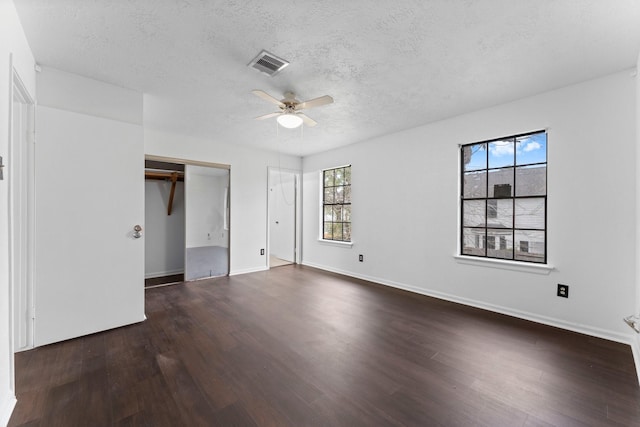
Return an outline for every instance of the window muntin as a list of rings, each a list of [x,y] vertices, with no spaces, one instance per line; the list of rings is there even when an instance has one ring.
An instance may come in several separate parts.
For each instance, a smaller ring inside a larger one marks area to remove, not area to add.
[[[513,136],[461,146],[461,254],[466,255],[540,263],[546,263],[547,157],[547,135],[545,130],[531,133]]]
[[[347,242],[351,242],[351,165],[347,166],[329,169],[322,171],[323,210],[322,233],[322,239],[327,240]]]

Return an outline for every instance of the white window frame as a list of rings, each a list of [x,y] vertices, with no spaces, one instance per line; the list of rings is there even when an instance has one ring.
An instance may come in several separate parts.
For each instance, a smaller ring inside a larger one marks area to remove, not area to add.
[[[452,255],[456,263],[466,265],[492,268],[529,273],[547,275],[556,268],[549,262],[548,253],[546,263],[534,263],[515,260],[471,256],[462,254],[462,246],[461,242],[462,228],[460,225],[462,220],[462,199],[459,193],[461,186],[461,182],[459,182],[457,187],[458,191],[457,197],[458,201],[457,235],[456,238],[457,244],[456,253]],[[468,144],[460,144],[458,147],[458,179],[461,179],[463,170],[460,146]],[[550,128],[542,128],[538,130],[546,132],[548,137],[550,133]],[[548,237],[548,222],[545,229]],[[538,132],[538,131],[533,131],[522,134],[528,134]],[[547,187],[547,196],[548,198],[549,192]],[[547,163],[548,161],[548,151],[547,153]]]

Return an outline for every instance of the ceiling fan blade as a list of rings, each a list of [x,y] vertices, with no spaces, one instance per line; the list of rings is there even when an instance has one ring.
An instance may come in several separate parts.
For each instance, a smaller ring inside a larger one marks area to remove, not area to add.
[[[275,117],[282,114],[281,112],[273,112],[275,113],[271,113],[260,116],[255,118],[257,120],[262,120],[270,118]]]
[[[321,97],[306,101],[300,103],[295,106],[295,110],[299,110],[311,108],[328,104],[333,103],[333,99],[330,95],[326,95]]]
[[[307,126],[312,127],[317,125],[317,122],[309,117],[302,113],[297,113],[297,116],[299,116]]]
[[[252,90],[252,93],[257,96],[265,100],[281,107],[285,106],[284,105],[281,101],[273,97],[265,92],[261,90]]]

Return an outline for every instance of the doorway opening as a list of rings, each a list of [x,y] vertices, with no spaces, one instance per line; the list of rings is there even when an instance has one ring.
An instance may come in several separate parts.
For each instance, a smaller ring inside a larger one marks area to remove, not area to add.
[[[145,160],[145,288],[184,282],[185,213],[184,176],[185,164],[149,160]]]
[[[145,169],[145,288],[161,286],[208,278],[228,275],[230,268],[230,167],[226,165],[190,161],[152,156],[146,156]]]
[[[269,167],[268,172],[268,236],[268,268],[300,263],[300,221],[299,217],[300,207],[300,171]]]

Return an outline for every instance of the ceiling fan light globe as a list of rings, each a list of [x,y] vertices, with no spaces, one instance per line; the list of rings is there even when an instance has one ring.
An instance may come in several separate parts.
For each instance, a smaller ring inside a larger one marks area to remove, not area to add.
[[[278,116],[277,119],[278,123],[282,126],[289,129],[293,129],[299,127],[303,123],[303,119],[295,114],[288,113]]]

